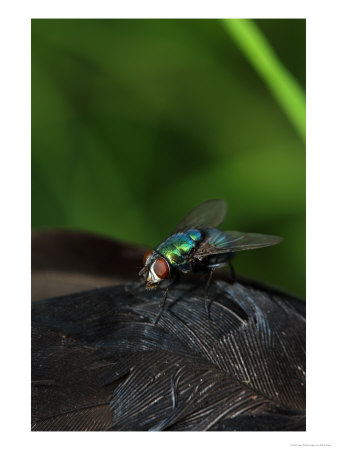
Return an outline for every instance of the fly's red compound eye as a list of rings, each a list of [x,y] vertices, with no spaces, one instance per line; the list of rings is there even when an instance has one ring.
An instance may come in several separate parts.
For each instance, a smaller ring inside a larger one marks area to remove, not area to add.
[[[143,265],[145,265],[148,258],[152,253],[151,249],[150,251],[148,251],[144,254],[143,259]]]
[[[169,269],[168,264],[164,258],[158,258],[154,264],[153,266],[153,270],[158,277],[162,279],[164,279],[168,276],[169,272]]]

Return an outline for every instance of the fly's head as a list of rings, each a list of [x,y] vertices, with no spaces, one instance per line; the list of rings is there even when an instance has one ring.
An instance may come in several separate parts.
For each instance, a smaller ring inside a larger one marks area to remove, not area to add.
[[[139,271],[139,275],[143,278],[146,283],[146,289],[153,289],[157,288],[159,284],[169,277],[170,273],[170,268],[169,264],[166,259],[157,253],[153,251],[149,251],[144,254],[143,261],[144,266],[140,272]]]

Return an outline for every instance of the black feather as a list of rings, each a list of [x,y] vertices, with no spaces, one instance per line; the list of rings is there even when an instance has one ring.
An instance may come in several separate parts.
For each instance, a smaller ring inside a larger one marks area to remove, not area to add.
[[[166,308],[157,325],[153,324],[163,292],[136,289],[133,283],[37,302],[33,306],[33,347],[32,386],[33,430],[285,430],[305,430],[305,320],[297,303],[292,300],[241,285],[217,281],[210,288],[210,319],[206,315],[204,305],[204,284],[187,282],[174,285],[169,292]]]

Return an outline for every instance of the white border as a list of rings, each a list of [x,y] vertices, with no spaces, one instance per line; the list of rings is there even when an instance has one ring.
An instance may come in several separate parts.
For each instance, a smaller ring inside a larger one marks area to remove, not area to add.
[[[293,444],[309,446],[327,444],[336,447],[336,338],[336,272],[337,236],[336,185],[337,63],[336,0],[311,1],[307,0],[259,1],[171,1],[166,3],[150,1],[80,1],[60,0],[56,2],[22,0],[3,3],[1,9],[1,133],[1,183],[2,213],[1,272],[2,276],[1,353],[1,404],[2,418],[1,447],[6,450],[23,449],[43,450],[132,448],[141,449],[172,449],[172,444],[178,447],[242,449],[287,449]],[[307,18],[307,272],[308,336],[308,411],[307,432],[303,433],[135,433],[30,433],[30,172],[30,18],[83,18],[119,17],[126,18],[217,18]]]

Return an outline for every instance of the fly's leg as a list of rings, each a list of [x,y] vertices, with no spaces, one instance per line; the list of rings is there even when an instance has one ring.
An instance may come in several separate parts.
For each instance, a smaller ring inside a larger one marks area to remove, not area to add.
[[[236,281],[236,276],[234,268],[231,262],[229,260],[228,264],[230,268],[231,278],[231,282],[233,285]]]
[[[205,297],[204,301],[205,309],[208,319],[210,319],[209,312],[209,308],[210,302],[208,302],[208,292],[210,284],[215,268],[211,268],[213,269],[210,269],[210,274],[208,279],[207,282],[205,290]]]
[[[155,326],[157,324],[161,316],[164,309],[165,304],[167,297],[169,288],[168,287],[165,291],[163,298],[162,298],[159,311],[154,322]]]

